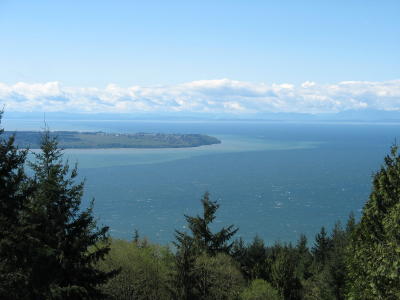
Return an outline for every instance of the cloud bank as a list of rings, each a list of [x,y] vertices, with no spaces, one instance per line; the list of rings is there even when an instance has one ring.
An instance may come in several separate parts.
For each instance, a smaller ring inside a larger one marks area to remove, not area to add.
[[[110,84],[104,88],[82,87],[69,87],[56,82],[39,83],[33,84],[20,82],[13,85],[0,83],[0,104],[4,105],[7,111],[28,112],[119,113],[167,112],[248,114],[255,113],[281,112],[294,113],[331,113],[349,110],[374,109],[381,110],[400,110],[400,80],[394,80],[377,82],[359,81],[345,81],[334,84],[320,84],[308,81],[299,85],[254,83],[224,79],[217,80],[203,80],[168,86],[133,86],[125,89],[114,84]]]

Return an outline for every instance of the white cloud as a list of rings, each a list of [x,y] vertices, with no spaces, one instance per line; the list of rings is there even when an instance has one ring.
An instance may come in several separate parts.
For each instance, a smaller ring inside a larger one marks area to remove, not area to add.
[[[345,81],[333,84],[323,84],[307,81],[297,86],[289,83],[277,84],[253,83],[224,79],[217,80],[203,80],[168,86],[134,86],[127,88],[122,88],[115,84],[109,84],[104,88],[82,87],[68,87],[56,82],[39,83],[31,84],[22,82],[11,85],[0,83],[0,103],[9,111],[31,111],[42,112],[46,111],[127,113],[142,112],[204,112],[227,113],[282,112],[295,112],[310,113],[335,112],[353,109],[362,109],[367,108],[383,110],[400,110],[400,80],[383,81],[379,82],[357,81]]]

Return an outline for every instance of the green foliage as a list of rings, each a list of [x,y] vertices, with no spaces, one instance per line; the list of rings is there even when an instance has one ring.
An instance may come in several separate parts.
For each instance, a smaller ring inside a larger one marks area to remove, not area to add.
[[[341,300],[345,298],[345,291],[346,269],[346,250],[349,240],[349,235],[346,231],[342,229],[340,222],[337,222],[334,227],[331,237],[331,249],[327,266],[330,275],[328,280],[333,294],[335,295],[335,299]],[[352,219],[350,219],[348,223],[348,228],[352,227],[351,226]]]
[[[352,299],[396,299],[400,298],[400,189],[400,159],[397,146],[392,146],[390,154],[385,157],[383,167],[374,175],[373,182],[373,188],[369,200],[364,207],[360,224],[356,227],[352,236],[352,242],[349,247],[348,270],[349,268],[348,296]]]
[[[317,233],[315,244],[312,250],[314,257],[314,261],[309,267],[310,277],[304,277],[303,283],[305,299],[345,299],[345,288],[347,277],[346,259],[348,243],[349,245],[351,231],[355,224],[354,215],[351,214],[345,230],[341,226],[340,222],[336,222],[330,237],[323,227],[318,235]]]
[[[120,269],[120,273],[102,286],[102,290],[113,299],[118,300],[143,299],[169,299],[171,298],[168,286],[168,278],[169,270],[173,268],[173,259],[172,254],[167,248],[146,243],[144,247],[140,241],[136,242],[129,242],[121,240],[113,240],[111,244],[111,251],[104,261],[98,262],[98,267],[102,270],[107,272],[116,269]]]
[[[293,299],[301,299],[302,291],[302,286],[300,280],[297,275],[297,263],[294,249],[289,246],[284,246],[282,247],[278,246],[277,249],[279,250],[276,257],[272,263],[271,268],[271,274],[272,284],[276,287],[280,294],[286,300]]]
[[[215,220],[215,215],[219,206],[216,202],[209,199],[209,194],[205,193],[201,201],[203,208],[203,214],[195,217],[185,216],[191,233],[191,235],[184,232],[176,231],[174,244],[177,250],[175,261],[175,270],[172,275],[172,280],[176,296],[180,299],[195,299],[199,293],[198,287],[199,283],[199,272],[196,273],[196,262],[199,257],[206,254],[212,256],[222,253],[229,254],[233,243],[228,242],[237,231],[233,226],[223,227],[220,231],[213,233],[210,228],[211,223]]]
[[[43,299],[54,299],[99,298],[103,296],[97,286],[105,282],[114,275],[114,271],[108,272],[103,272],[97,269],[94,264],[103,259],[110,249],[107,243],[107,227],[97,228],[92,212],[92,204],[88,209],[81,211],[80,208],[83,191],[83,182],[74,183],[78,174],[76,166],[71,170],[68,163],[64,163],[62,159],[62,151],[58,148],[57,139],[51,138],[47,130],[43,135],[41,147],[41,151],[35,154],[35,161],[29,164],[34,173],[32,180],[34,190],[27,206],[27,213],[24,220],[30,228],[29,236],[33,244],[32,252],[30,256],[31,271],[29,279],[33,296]]]
[[[251,282],[249,287],[248,287],[241,293],[240,298],[242,300],[280,300],[282,299],[277,290],[272,287],[269,283],[264,280],[260,279],[256,279]]]
[[[267,257],[267,253],[266,248],[263,241],[260,237],[256,236],[248,246],[245,246],[243,240],[241,239],[235,241],[232,248],[232,256],[239,262],[241,270],[246,279],[251,280],[258,278],[268,279]]]
[[[304,281],[303,282],[303,299],[308,300],[332,300],[336,299],[329,281],[329,272],[325,269],[317,272],[311,277]]]
[[[176,237],[176,242],[173,242],[177,249],[175,257],[175,263],[174,270],[171,274],[171,283],[172,287],[171,289],[173,293],[177,299],[194,299],[196,296],[195,281],[196,283],[195,265],[196,259],[199,254],[197,249],[194,244],[194,240],[190,237],[183,233],[177,232]]]
[[[237,299],[244,286],[244,280],[236,264],[230,256],[220,253],[214,256],[210,256],[205,253],[196,258],[194,272],[196,278],[195,287],[196,295],[193,299],[208,299],[212,300],[216,299],[221,300]]]
[[[7,140],[3,138],[3,130],[0,130],[0,235],[0,299],[21,299],[25,298],[29,291],[26,285],[28,267],[26,264],[26,250],[30,248],[25,236],[25,228],[21,220],[30,189],[27,182],[27,178],[24,171],[24,165],[26,158],[27,150],[19,150],[14,144],[14,136],[10,136]],[[2,112],[0,112],[0,121],[2,116]]]
[[[314,247],[312,249],[312,253],[317,264],[324,266],[327,261],[329,258],[329,254],[332,246],[332,242],[330,238],[328,236],[326,231],[324,227],[322,227],[319,233],[316,235]]]
[[[311,266],[312,268],[313,259],[312,255],[309,250],[307,246],[307,239],[305,235],[301,234],[299,239],[297,243],[295,251],[296,251],[297,271],[297,275],[300,279],[305,280],[306,280],[312,275]]]
[[[226,253],[230,252],[232,245],[229,241],[239,229],[235,229],[233,225],[228,226],[215,233],[211,232],[210,226],[216,218],[215,214],[219,207],[216,201],[209,200],[209,194],[207,191],[201,200],[203,208],[203,214],[195,217],[185,215],[185,217],[192,235],[190,238],[193,239],[194,245],[199,251],[206,251],[209,255],[214,255],[221,252]],[[178,239],[186,234],[178,231],[175,233]]]
[[[98,299],[103,296],[97,286],[107,281],[115,272],[102,272],[93,266],[106,255],[109,250],[107,243],[107,227],[97,228],[92,213],[92,206],[81,212],[80,207],[83,190],[83,183],[74,183],[78,173],[76,167],[71,170],[62,160],[62,152],[58,149],[56,140],[49,137],[49,133],[45,132],[42,140],[41,151],[35,154],[35,160],[30,165],[33,175],[29,178],[24,171],[28,151],[17,149],[14,136],[0,140],[0,299]]]

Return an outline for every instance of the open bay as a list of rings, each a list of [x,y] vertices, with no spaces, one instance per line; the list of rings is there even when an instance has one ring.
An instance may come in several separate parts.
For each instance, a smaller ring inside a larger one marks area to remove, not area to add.
[[[400,126],[396,124],[300,124],[256,122],[186,122],[126,121],[61,121],[49,120],[48,124],[52,130],[101,130],[109,132],[132,132],[199,133],[213,135],[222,140],[223,144],[183,149],[119,149],[65,150],[66,156],[71,162],[78,161],[80,177],[86,177],[85,194],[85,203],[95,196],[95,213],[100,223],[108,225],[112,236],[129,239],[135,229],[152,241],[166,243],[173,239],[174,229],[184,230],[184,214],[194,215],[200,211],[200,198],[205,191],[209,191],[213,200],[217,200],[221,205],[215,226],[234,224],[240,228],[238,234],[249,240],[257,234],[267,241],[295,241],[301,232],[312,238],[323,224],[329,228],[338,220],[344,222],[351,210],[358,216],[369,194],[373,172],[379,167],[390,146],[399,135]],[[5,129],[14,130],[41,129],[41,122],[17,120],[4,121]]]

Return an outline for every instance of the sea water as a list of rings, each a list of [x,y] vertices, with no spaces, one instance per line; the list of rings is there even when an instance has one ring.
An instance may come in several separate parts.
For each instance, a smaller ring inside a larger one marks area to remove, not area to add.
[[[99,224],[109,225],[111,235],[118,238],[131,239],[135,229],[152,241],[165,244],[174,240],[174,230],[187,230],[184,215],[193,215],[201,213],[200,199],[206,191],[210,192],[211,199],[217,200],[220,205],[213,229],[232,224],[239,228],[237,235],[249,242],[256,234],[269,243],[277,241],[294,243],[302,232],[312,239],[322,225],[330,229],[337,220],[345,223],[351,210],[358,218],[370,193],[373,173],[377,171],[391,145],[399,135],[400,124],[298,124],[270,122],[230,122],[226,121],[202,122],[87,120],[62,121],[48,120],[48,124],[52,130],[100,130],[108,132],[124,132],[202,133],[218,137],[222,144],[191,148],[169,149],[117,149],[65,150],[65,156],[72,162],[78,162],[80,176],[86,180],[85,187],[84,206],[95,197],[95,213]],[[35,121],[11,120],[2,124],[8,129],[15,130],[40,129],[43,123]]]

